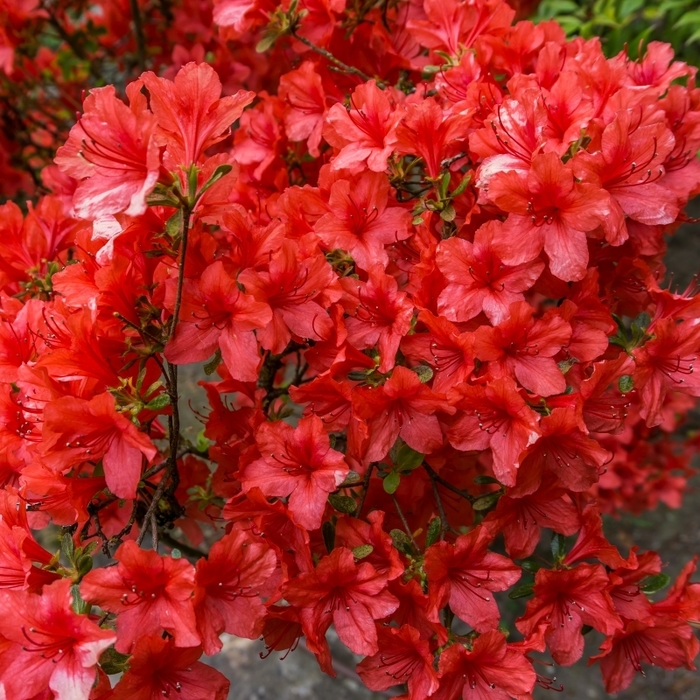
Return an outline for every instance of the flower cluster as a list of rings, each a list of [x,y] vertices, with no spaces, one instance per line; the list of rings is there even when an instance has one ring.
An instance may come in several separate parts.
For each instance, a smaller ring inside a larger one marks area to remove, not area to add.
[[[665,236],[684,220],[683,208],[700,190],[700,93],[693,68],[674,60],[670,47],[651,42],[640,61],[604,56],[599,41],[567,40],[557,23],[513,23],[514,11],[502,0],[368,2],[205,0],[173,4],[178,21],[152,52],[154,25],[135,19],[135,52],[152,67],[127,84],[124,100],[112,84],[89,90],[75,123],[40,178],[47,193],[23,210],[11,201],[0,207],[0,695],[15,700],[223,700],[229,681],[198,659],[222,650],[222,633],[264,640],[269,652],[289,653],[303,639],[325,673],[335,674],[326,634],[332,624],[341,642],[362,658],[356,671],[371,690],[403,686],[408,700],[524,699],[553,680],[535,669],[548,658],[565,667],[582,659],[586,632],[599,633],[599,662],[608,692],[619,692],[647,665],[690,669],[700,648],[691,626],[700,624],[700,584],[691,582],[696,556],[662,598],[652,596],[670,582],[658,553],[617,549],[603,534],[602,515],[679,505],[691,470],[692,440],[678,440],[684,418],[700,394],[700,297],[663,286]],[[196,441],[181,434],[188,405],[182,379],[189,364],[203,369],[208,408],[190,407],[204,426]],[[57,19],[43,4],[18,2],[2,43],[18,47],[32,23]],[[85,19],[111,30],[96,34],[103,49],[129,31],[117,4]],[[1,49],[7,80],[26,57]],[[61,529],[61,551],[49,551],[56,527]],[[507,598],[527,602],[514,615]]]

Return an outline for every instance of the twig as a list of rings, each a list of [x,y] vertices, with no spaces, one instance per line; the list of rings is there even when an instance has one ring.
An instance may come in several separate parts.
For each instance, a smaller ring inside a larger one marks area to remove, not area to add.
[[[427,464],[424,461],[423,466],[430,477],[443,486],[454,493],[460,496],[472,504],[477,498],[466,492],[456,487],[444,479]]]
[[[151,513],[150,521],[152,537],[152,546],[153,550],[157,552],[159,540],[158,535],[158,529],[155,512]]]
[[[434,476],[429,470],[428,474],[430,478],[433,491],[437,505],[441,524],[440,531],[440,541],[443,541],[445,534],[449,527],[442,500],[439,493],[437,481]]]
[[[186,543],[181,542],[177,540],[168,532],[164,532],[160,534],[160,541],[173,549],[178,549],[185,554],[195,559],[200,559],[206,556],[202,551]]]
[[[295,29],[291,29],[291,33],[293,37],[313,50],[325,58],[344,72],[355,75],[363,79],[364,81],[375,80],[378,87],[385,88],[385,82],[373,78],[362,71],[339,60],[331,53],[327,50],[315,44],[306,38],[298,34]]]
[[[177,467],[180,438],[180,419],[178,401],[178,367],[168,362],[164,368],[164,375],[172,409],[172,413],[168,418],[170,453],[165,465],[165,472],[154,493],[153,498],[144,517],[142,526],[136,541],[141,544],[149,527],[157,529],[157,523],[154,518],[159,503],[164,495],[173,495],[179,484],[179,475]],[[171,326],[168,335],[168,341],[174,336],[180,313],[183,292],[189,225],[191,211],[189,205],[183,205],[182,232],[176,298]],[[157,549],[157,533],[154,539],[154,549]]]
[[[174,334],[179,319],[182,300],[184,281],[184,272],[187,249],[190,218],[190,210],[188,206],[183,206],[182,235],[180,249],[180,258],[178,279],[177,284],[176,299],[173,312],[173,319],[167,340],[171,340]]]
[[[399,504],[394,494],[392,494],[392,499],[403,526],[412,544],[417,552],[421,552],[420,548],[415,540],[411,530]]]
[[[138,0],[130,0],[131,11],[134,27],[134,31],[137,48],[137,52],[138,64],[141,71],[145,71],[145,62],[146,58],[145,51],[145,40],[141,15],[138,4]]]
[[[364,506],[368,491],[369,484],[373,469],[374,469],[374,464],[372,461],[369,465],[362,484],[363,490],[360,502],[356,511],[355,512],[355,517],[358,518],[360,517]]]

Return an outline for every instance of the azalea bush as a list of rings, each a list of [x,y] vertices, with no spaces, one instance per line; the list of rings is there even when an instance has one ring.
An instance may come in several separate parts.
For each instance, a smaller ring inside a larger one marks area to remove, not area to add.
[[[217,700],[226,697],[230,682],[201,659],[221,651],[223,633],[264,641],[271,664],[304,643],[327,674],[334,675],[328,629],[359,659],[357,674],[371,690],[396,689],[410,700],[528,699],[537,685],[558,690],[553,668],[582,661],[585,634],[596,638],[591,662],[613,694],[650,666],[695,668],[700,605],[694,552],[675,582],[663,571],[663,552],[620,550],[605,538],[601,517],[681,505],[698,439],[683,424],[700,393],[700,306],[694,285],[681,291],[664,282],[666,237],[687,218],[682,209],[700,190],[700,98],[695,69],[675,59],[670,46],[652,41],[635,61],[623,52],[607,59],[597,38],[568,40],[557,22],[513,22],[515,11],[501,0],[410,0],[356,2],[219,0],[71,2],[18,1],[0,3],[4,139],[0,144],[0,310],[0,698],[11,700]],[[183,388],[198,370],[209,406],[201,406]],[[197,439],[182,434],[189,413],[202,423]]]

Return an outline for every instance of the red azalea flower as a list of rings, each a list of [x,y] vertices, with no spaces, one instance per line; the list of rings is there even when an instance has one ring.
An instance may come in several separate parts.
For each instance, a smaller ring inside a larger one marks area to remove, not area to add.
[[[535,260],[543,249],[548,254],[551,273],[565,281],[581,280],[585,276],[588,260],[586,234],[595,230],[609,213],[608,194],[597,185],[577,182],[572,165],[563,163],[554,152],[534,157],[528,174],[514,172],[496,173],[488,184],[488,196],[499,207],[510,214],[494,242],[495,251],[505,264],[516,265]]]
[[[27,700],[34,697],[48,686],[58,700],[75,700],[88,697],[96,676],[96,666],[100,654],[115,641],[115,633],[100,628],[86,616],[77,614],[73,610],[72,582],[68,579],[61,579],[43,589],[41,595],[24,591],[0,591],[0,634],[5,644],[0,655],[0,695],[15,700]]]
[[[266,303],[258,301],[252,296],[241,292],[235,280],[226,272],[223,262],[217,261],[205,269],[198,283],[188,279],[184,281],[180,321],[176,327],[175,335],[166,347],[165,358],[176,364],[187,364],[208,359],[218,347],[222,357],[233,378],[242,381],[255,381],[262,361],[254,331],[268,326],[272,319],[272,311]],[[169,307],[174,308],[175,285],[167,287]]]
[[[463,50],[472,48],[476,39],[482,34],[498,34],[507,30],[510,26],[515,13],[507,4],[493,0],[484,0],[464,6],[457,0],[449,0],[445,2],[438,0],[425,0],[423,7],[426,19],[409,19],[407,26],[422,45],[431,49],[444,51],[452,56],[461,54]]]
[[[458,617],[481,633],[497,628],[500,618],[498,607],[491,592],[506,590],[520,578],[522,569],[507,558],[487,550],[493,537],[486,527],[477,527],[468,534],[459,536],[453,545],[446,542],[439,542],[428,548],[425,554],[425,566],[434,619],[438,620],[438,610],[448,604]]]
[[[381,173],[386,169],[388,159],[398,140],[396,128],[404,113],[392,102],[393,94],[391,90],[387,91],[380,90],[373,80],[356,87],[350,99],[350,106],[346,107],[342,104],[336,104],[329,110],[323,134],[325,139],[339,151],[331,163],[334,170],[348,169],[358,173],[363,166],[374,172]]]
[[[396,366],[385,384],[379,387],[364,387],[353,393],[353,407],[358,416],[367,421],[369,432],[369,447],[365,457],[368,462],[382,459],[389,451],[399,436],[413,449],[424,454],[435,451],[443,444],[443,438],[436,411],[453,412],[444,397],[434,393],[431,389],[421,382],[416,373],[402,366]]]
[[[356,564],[351,551],[341,547],[333,550],[330,555],[323,557],[316,568],[311,572],[302,574],[285,584],[282,590],[284,598],[291,604],[301,608],[301,618],[303,629],[312,650],[326,646],[325,635],[332,621],[342,642],[355,653],[370,656],[378,652],[378,638],[374,621],[387,617],[398,607],[398,601],[386,589],[386,578],[378,574],[369,563]]]
[[[521,91],[517,99],[505,99],[496,104],[494,110],[484,122],[484,127],[472,133],[469,140],[471,150],[484,159],[477,172],[477,184],[483,188],[487,188],[495,175],[509,171],[516,171],[524,175],[528,172],[535,156],[543,152],[548,143],[544,132],[548,125],[548,116],[541,90],[530,89]],[[486,101],[482,96],[482,102]]]
[[[532,493],[539,485],[545,472],[554,474],[562,487],[577,492],[585,491],[598,481],[604,465],[610,461],[612,455],[595,440],[587,436],[581,429],[574,408],[554,408],[550,415],[543,416],[540,423],[541,437],[521,459],[521,467],[518,477],[517,492],[521,494]]]
[[[230,682],[218,671],[210,666],[198,661],[202,653],[202,648],[178,648],[171,639],[164,639],[157,635],[149,635],[139,637],[133,649],[128,668],[115,687],[110,700],[161,700],[165,698],[181,700],[225,700],[228,696]]]
[[[113,86],[93,88],[85,99],[83,107],[84,113],[71,130],[68,141],[57,152],[55,163],[67,174],[79,181],[72,204],[80,218],[94,219],[119,212],[132,216],[143,214],[147,207],[145,199],[158,181],[160,168],[159,152],[155,139],[156,117],[146,108],[146,97],[140,93],[141,84],[137,81],[129,85],[126,90],[130,103],[128,107],[119,99]]]
[[[256,440],[261,457],[244,467],[239,477],[245,491],[257,487],[267,496],[280,497],[289,497],[289,509],[295,522],[302,527],[312,530],[320,527],[328,495],[342,483],[349,470],[342,453],[332,450],[321,419],[314,415],[300,420],[296,429],[281,421],[261,424],[256,434]]]
[[[664,123],[644,124],[642,114],[638,108],[619,110],[603,132],[599,151],[594,154],[583,152],[576,157],[573,164],[577,177],[591,181],[598,181],[610,195],[610,205],[609,216],[602,221],[607,240],[614,245],[622,244],[628,237],[626,217],[647,225],[672,223],[677,216],[679,209],[675,195],[665,189],[658,180],[664,175],[663,163],[674,147],[674,137]]]
[[[372,656],[366,657],[357,667],[358,674],[368,688],[377,691],[384,690],[399,684],[408,683],[408,700],[422,700],[433,694],[438,688],[437,674],[433,668],[433,658],[429,642],[421,639],[418,631],[413,627],[406,625],[399,628],[378,627],[378,643],[380,650]]]
[[[515,485],[517,471],[520,464],[520,454],[539,437],[538,415],[528,407],[518,392],[514,381],[506,377],[492,381],[487,386],[472,386],[464,384],[454,388],[449,397],[451,405],[457,409],[456,418],[447,431],[447,437],[451,445],[459,450],[483,450],[491,447],[493,455],[493,467],[497,480],[508,486]]]
[[[482,326],[475,333],[474,352],[479,359],[488,362],[487,370],[489,377],[511,376],[530,392],[544,396],[562,393],[566,390],[566,381],[554,358],[566,346],[571,334],[571,326],[556,314],[547,314],[541,319],[533,320],[534,309],[525,301],[510,304],[509,315],[494,328]]]
[[[440,655],[439,672],[440,687],[435,694],[431,696],[431,700],[483,700],[487,698],[497,700],[519,699],[528,697],[535,684],[536,674],[524,651],[513,645],[507,644],[504,636],[500,631],[492,630],[481,635],[474,640],[471,651],[459,643],[454,643]]]
[[[335,530],[336,546],[341,546],[351,550],[368,545],[372,547],[372,551],[361,561],[371,564],[378,574],[386,576],[388,582],[396,579],[404,573],[405,567],[401,560],[398,550],[394,547],[392,538],[384,529],[385,512],[374,510],[366,516],[367,522],[355,517],[343,516],[337,520]]]
[[[700,650],[700,645],[691,628],[684,622],[661,618],[647,622],[636,620],[629,622],[624,629],[607,638],[601,646],[601,653],[591,657],[590,663],[600,660],[606,691],[610,693],[618,693],[630,685],[636,672],[645,675],[642,663],[671,670],[683,667],[695,671],[693,660]]]
[[[244,285],[246,291],[259,300],[265,302],[271,307],[273,314],[272,322],[258,333],[262,346],[276,354],[281,353],[289,343],[293,333],[300,338],[319,340],[327,338],[333,330],[333,324],[324,306],[337,301],[340,295],[335,286],[333,271],[322,255],[302,256],[298,246],[293,241],[285,240],[280,250],[271,257],[268,271],[244,270],[239,276],[239,282]]]
[[[548,528],[567,536],[576,533],[580,527],[580,518],[577,507],[566,496],[566,491],[557,485],[554,479],[550,478],[542,484],[535,492],[519,497],[506,494],[499,498],[496,508],[487,515],[483,522],[484,527],[488,528],[494,536],[503,531],[507,554],[514,560],[531,556],[540,540],[541,528]]]
[[[112,395],[104,392],[89,400],[70,397],[59,398],[48,403],[44,412],[42,462],[54,471],[64,471],[81,462],[102,460],[107,485],[114,494],[121,498],[135,498],[137,486],[141,475],[144,458],[150,462],[158,453],[150,439],[122,414],[116,412]]]
[[[301,141],[305,140],[310,154],[315,157],[320,156],[319,146],[321,142],[326,111],[326,98],[320,75],[314,69],[314,64],[310,61],[304,61],[297,70],[290,71],[280,77],[278,95],[286,104],[284,115],[284,122],[287,135],[290,141]]]
[[[114,558],[119,562],[117,566],[92,570],[84,578],[80,587],[83,598],[107,611],[117,615],[117,641],[115,646],[121,653],[129,653],[140,636],[166,631],[172,635],[176,646],[197,646],[201,643],[196,624],[192,600],[195,581],[194,567],[186,560],[160,556],[155,552],[141,549],[134,541],[127,541],[117,551]]]
[[[632,351],[636,367],[634,375],[635,385],[640,393],[641,403],[640,413],[646,420],[648,426],[658,425],[662,419],[662,407],[667,394],[670,390],[700,397],[700,373],[694,372],[694,366],[700,353],[700,325],[678,324],[674,318],[658,320],[648,331],[654,335],[644,345]]]
[[[511,303],[523,300],[523,293],[532,287],[544,268],[544,264],[540,260],[513,266],[504,265],[493,249],[493,241],[501,226],[500,222],[492,221],[479,228],[472,243],[461,238],[452,238],[440,243],[436,256],[436,264],[448,281],[448,285],[440,294],[438,301],[438,312],[448,320],[460,322],[469,321],[483,311],[493,325],[498,325],[507,318]]]
[[[374,265],[368,271],[368,281],[363,283],[358,280],[345,277],[340,280],[344,291],[342,303],[346,311],[350,316],[345,322],[348,333],[348,341],[358,349],[363,350],[378,345],[380,359],[379,372],[387,372],[392,369],[401,339],[410,329],[414,308],[405,293],[398,291],[398,284],[395,278],[386,274],[382,265]]]
[[[585,507],[581,515],[581,528],[577,540],[564,559],[564,565],[569,566],[587,559],[597,559],[611,569],[621,566],[625,563],[617,548],[608,541],[603,533],[601,513],[595,505]]]
[[[140,79],[149,92],[149,105],[158,122],[157,139],[159,144],[166,147],[167,168],[172,169],[177,167],[186,168],[199,162],[206,149],[229,135],[231,126],[239,119],[245,107],[253,101],[256,93],[241,90],[233,96],[221,97],[222,86],[219,77],[212,67],[206,63],[190,62],[181,68],[173,81],[158,77],[150,71],[143,74]]]
[[[374,265],[381,264],[385,266],[389,260],[384,246],[408,238],[411,219],[410,212],[400,207],[388,206],[390,185],[383,173],[367,172],[352,180],[340,179],[335,181],[330,189],[329,211],[316,222],[314,229],[325,245],[331,249],[337,248],[348,252],[361,269],[368,270]]]
[[[265,541],[256,541],[249,533],[235,529],[213,545],[207,558],[197,561],[195,582],[197,587],[194,602],[198,628],[205,653],[212,655],[221,650],[222,646],[219,635],[225,631],[238,637],[254,639],[261,634],[266,609],[261,599],[261,590],[275,583],[272,576],[277,566],[277,556]]]
[[[516,623],[516,627],[525,635],[533,634],[542,622],[547,622],[545,639],[556,663],[567,666],[576,662],[583,653],[584,640],[581,631],[584,623],[610,636],[624,625],[615,611],[609,592],[610,579],[601,565],[580,564],[572,569],[560,570],[541,569],[535,574],[534,597],[528,602],[525,614]]]
[[[628,559],[613,571],[609,575],[612,586],[610,594],[617,612],[624,621],[637,620],[645,621],[652,616],[653,611],[651,602],[641,589],[640,584],[644,579],[659,574],[663,567],[661,559],[656,552],[646,552],[640,555],[635,554],[637,547],[633,547]]]
[[[418,321],[428,328],[428,333],[415,333],[402,339],[400,347],[403,354],[417,364],[423,363],[429,365],[434,372],[432,388],[436,393],[442,393],[468,379],[474,368],[473,334],[468,332],[460,333],[456,325],[440,316],[435,316],[425,309],[419,313]]]
[[[471,121],[470,115],[461,113],[445,114],[436,99],[431,97],[416,103],[408,105],[406,115],[397,132],[398,140],[396,148],[399,153],[414,154],[422,158],[425,163],[427,175],[434,180],[441,176],[442,162],[458,154],[463,147],[466,133]]]

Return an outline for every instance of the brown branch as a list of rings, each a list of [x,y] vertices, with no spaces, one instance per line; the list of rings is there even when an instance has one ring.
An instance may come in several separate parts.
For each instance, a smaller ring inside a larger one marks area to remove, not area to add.
[[[146,57],[145,42],[142,19],[138,4],[138,0],[130,0],[130,5],[134,29],[135,40],[136,40],[138,64],[141,71],[145,70]]]
[[[456,487],[444,479],[427,464],[424,461],[423,466],[427,472],[431,479],[433,479],[438,483],[442,485],[449,490],[463,498],[472,504],[477,498],[466,492]]]
[[[339,60],[329,51],[315,44],[308,39],[298,34],[294,27],[290,30],[293,37],[323,57],[342,71],[346,73],[355,75],[365,81],[375,80],[378,87],[385,88],[385,83],[378,79],[373,78],[362,71]]]
[[[362,484],[363,490],[360,502],[356,511],[355,512],[355,518],[360,518],[366,499],[371,476],[374,468],[374,464],[375,463],[371,462],[368,467]]]
[[[403,526],[412,544],[417,552],[421,551],[414,537],[406,519],[400,506],[394,494],[392,494],[392,498],[393,502]]]

